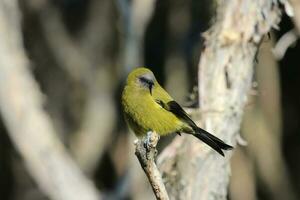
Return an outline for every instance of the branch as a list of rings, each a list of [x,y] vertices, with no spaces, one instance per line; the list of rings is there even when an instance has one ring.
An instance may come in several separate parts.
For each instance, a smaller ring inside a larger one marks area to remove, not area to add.
[[[57,8],[53,5],[51,1],[46,0],[43,4],[36,5],[36,1],[26,1],[29,8],[33,9],[38,14],[43,33],[46,41],[54,57],[59,64],[73,80],[79,81],[86,88],[86,101],[80,122],[79,128],[72,136],[70,140],[70,149],[76,162],[85,173],[90,175],[94,173],[96,167],[106,147],[105,144],[110,143],[111,137],[109,137],[113,127],[116,116],[116,112],[114,106],[112,92],[113,84],[109,78],[111,74],[108,66],[112,66],[112,60],[106,52],[107,41],[111,41],[108,35],[111,35],[107,23],[103,24],[109,16],[108,14],[111,10],[109,6],[111,1],[96,1],[93,10],[93,14],[97,12],[106,17],[99,21],[99,17],[95,20],[96,17],[93,17],[94,26],[106,31],[90,31],[92,32],[87,40],[88,44],[91,48],[97,46],[96,53],[91,55],[92,50],[85,52],[81,45],[69,34],[62,20],[61,14]],[[94,54],[97,54],[99,60],[95,60]],[[91,42],[91,37],[96,41]],[[95,33],[98,37],[95,40]],[[96,10],[101,8],[103,10]]]
[[[49,117],[43,107],[43,97],[29,69],[29,63],[24,50],[21,29],[21,19],[19,10],[17,0],[12,0],[8,1],[0,1],[0,63],[0,109],[3,120],[8,130],[8,133],[15,147],[23,158],[27,168],[38,185],[49,198],[55,200],[95,200],[101,198],[92,182],[85,177],[70,157],[63,145],[59,140]]]
[[[153,132],[148,132],[147,137],[144,139],[135,141],[135,153],[143,169],[147,176],[152,188],[155,195],[158,200],[168,200],[169,198],[160,173],[155,163],[155,158],[157,153],[156,146],[159,140],[159,136],[157,133]]]

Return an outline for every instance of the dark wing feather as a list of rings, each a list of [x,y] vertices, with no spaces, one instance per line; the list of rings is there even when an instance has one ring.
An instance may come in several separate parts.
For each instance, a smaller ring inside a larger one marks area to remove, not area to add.
[[[184,121],[188,124],[189,124],[194,130],[197,126],[189,116],[179,104],[175,101],[171,101],[167,103],[167,108],[168,108],[167,110],[171,112],[176,115],[176,116]]]
[[[227,144],[220,139],[218,138],[206,131],[197,126],[183,109],[176,101],[170,101],[166,103],[160,100],[156,100],[156,101],[161,107],[174,114],[179,118],[184,121],[190,126],[192,127],[195,132],[192,134],[196,137],[201,140],[223,156],[224,156],[224,154],[222,150],[229,150],[233,148],[233,147]]]
[[[170,101],[166,103],[160,100],[156,100],[157,103],[163,108],[168,111],[173,113],[175,115],[180,119],[187,123],[189,125],[194,129],[198,128],[197,127],[197,126],[192,120],[189,116],[179,104],[175,101]]]

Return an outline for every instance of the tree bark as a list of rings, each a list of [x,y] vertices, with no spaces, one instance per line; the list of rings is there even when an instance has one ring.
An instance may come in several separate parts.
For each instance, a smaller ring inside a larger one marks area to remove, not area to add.
[[[204,35],[205,39],[205,45],[199,65],[199,99],[202,117],[202,127],[230,144],[234,144],[238,135],[244,107],[251,84],[253,73],[253,66],[257,50],[262,38],[272,27],[276,27],[280,19],[280,12],[277,1],[247,0],[230,0],[228,1],[221,1],[218,7],[216,21],[212,28]],[[224,159],[197,140],[187,136],[181,138],[176,138],[174,142],[162,153],[159,159],[160,167],[162,169],[170,199],[189,199],[224,200],[227,198],[227,190],[230,174],[229,159],[231,153],[228,153]]]

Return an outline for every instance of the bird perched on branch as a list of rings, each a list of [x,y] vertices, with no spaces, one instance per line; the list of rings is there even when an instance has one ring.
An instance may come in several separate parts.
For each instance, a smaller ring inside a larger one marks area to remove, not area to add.
[[[150,131],[154,131],[162,136],[177,132],[178,134],[185,133],[190,134],[201,140],[223,156],[224,156],[223,150],[231,150],[233,147],[225,143],[218,138],[197,126],[183,109],[160,85],[155,78],[154,74],[148,68],[137,68],[130,73],[127,78],[126,84],[123,90],[122,97],[122,104],[125,117],[130,127],[138,137],[146,135]]]

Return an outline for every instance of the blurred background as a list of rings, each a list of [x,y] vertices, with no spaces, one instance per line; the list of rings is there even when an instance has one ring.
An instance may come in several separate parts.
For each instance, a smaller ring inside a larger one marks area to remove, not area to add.
[[[161,1],[145,0],[19,0],[21,20],[21,32],[26,53],[30,63],[30,69],[44,96],[44,106],[54,125],[57,135],[79,167],[95,184],[98,190],[108,198],[115,199],[154,199],[152,191],[134,154],[133,145],[134,137],[128,130],[122,116],[119,99],[126,75],[136,66],[146,66],[154,72],[158,80],[178,102],[187,107],[198,107],[196,91],[198,64],[203,43],[202,33],[206,31],[214,21],[215,9],[215,1],[205,0],[165,0]],[[248,144],[235,149],[231,162],[232,174],[228,198],[234,200],[244,199],[249,200],[296,199],[300,198],[300,95],[297,91],[300,87],[300,69],[299,64],[300,46],[296,37],[293,43],[282,56],[278,50],[279,41],[288,33],[293,33],[294,25],[290,18],[283,14],[279,28],[264,38],[259,49],[255,63],[255,70],[253,88],[250,92],[241,129],[241,135]],[[0,200],[33,200],[48,199],[43,193],[28,171],[22,158],[11,141],[5,124],[1,119],[0,124]]]

